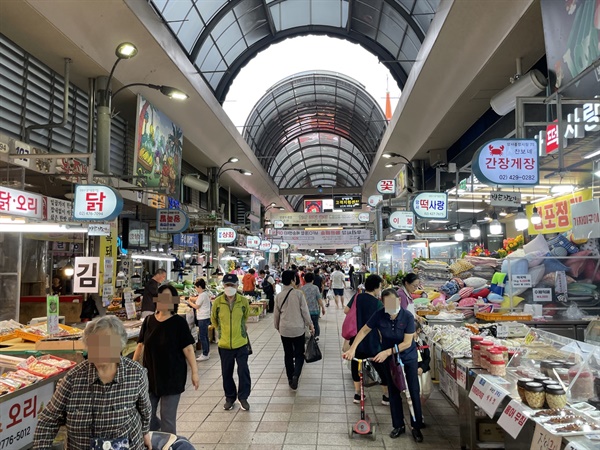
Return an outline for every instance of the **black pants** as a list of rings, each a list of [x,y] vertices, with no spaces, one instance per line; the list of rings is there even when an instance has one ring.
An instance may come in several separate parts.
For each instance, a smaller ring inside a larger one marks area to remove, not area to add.
[[[274,307],[274,297],[275,296],[272,295],[268,296],[268,311],[269,313],[273,313]]]
[[[223,381],[223,385],[225,396],[227,400],[233,402],[237,399],[242,400],[247,400],[250,394],[251,388],[251,379],[248,364],[248,350],[247,345],[236,349],[227,349],[219,348]],[[233,377],[234,366],[237,362],[237,370],[239,381],[239,391],[236,387]]]
[[[420,391],[418,377],[418,363],[416,360],[412,362],[404,362],[404,369],[407,387],[412,401],[415,418],[411,417],[410,423],[412,428],[420,429],[422,424],[422,409],[420,401]],[[387,377],[390,382],[388,383],[390,407],[393,428],[398,428],[404,426],[404,419],[402,403],[400,392],[393,381],[391,377],[388,358],[384,363]]]
[[[304,362],[305,345],[305,339],[304,334],[300,336],[292,338],[281,336],[281,338],[284,350],[284,360],[286,372],[288,380],[291,380],[293,376],[300,377],[300,376]]]
[[[319,316],[318,312],[316,315],[311,314],[311,318],[314,328],[314,335],[315,337],[319,337],[320,335]]]

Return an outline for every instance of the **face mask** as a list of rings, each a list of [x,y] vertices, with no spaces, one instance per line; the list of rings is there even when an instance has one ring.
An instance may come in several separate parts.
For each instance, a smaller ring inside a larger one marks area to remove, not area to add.
[[[395,307],[392,309],[387,308],[389,307],[385,307],[385,312],[390,315],[392,315],[396,314],[400,311],[400,307]]]
[[[230,297],[234,296],[236,294],[237,290],[235,287],[226,287],[224,290],[225,294]]]

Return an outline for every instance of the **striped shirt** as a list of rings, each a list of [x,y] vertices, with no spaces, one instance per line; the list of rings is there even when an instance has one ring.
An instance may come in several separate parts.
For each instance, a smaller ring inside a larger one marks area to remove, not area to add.
[[[128,437],[131,450],[145,450],[143,435],[149,431],[151,409],[146,371],[140,364],[122,356],[114,380],[106,385],[100,381],[95,366],[87,360],[76,366],[60,381],[50,402],[40,415],[34,437],[34,450],[49,450],[60,426],[66,424],[68,439],[67,449],[72,450],[89,450],[91,437],[110,439]]]

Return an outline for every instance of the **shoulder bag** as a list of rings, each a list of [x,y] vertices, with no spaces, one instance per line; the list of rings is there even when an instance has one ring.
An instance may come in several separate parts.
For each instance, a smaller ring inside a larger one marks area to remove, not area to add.
[[[357,326],[357,306],[356,308],[358,292],[354,298],[352,305],[344,320],[342,327],[342,338],[349,340],[353,338],[357,335],[358,331]]]

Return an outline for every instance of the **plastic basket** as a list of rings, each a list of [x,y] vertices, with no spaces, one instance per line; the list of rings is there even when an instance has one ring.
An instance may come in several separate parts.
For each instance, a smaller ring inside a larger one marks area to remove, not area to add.
[[[14,336],[20,338],[26,341],[37,342],[51,336],[48,335],[40,335],[28,332],[18,329],[14,331]],[[64,325],[59,324],[59,328],[64,331],[66,331],[74,337],[82,335],[82,330]]]
[[[532,321],[532,315],[528,314],[524,314],[514,315],[498,313],[476,313],[476,318],[479,319],[492,322],[505,321]]]

